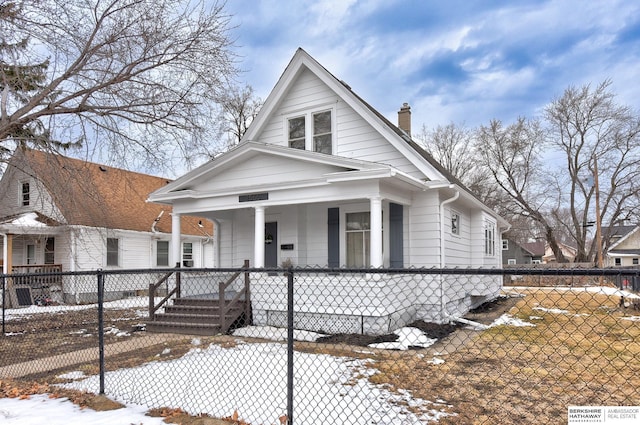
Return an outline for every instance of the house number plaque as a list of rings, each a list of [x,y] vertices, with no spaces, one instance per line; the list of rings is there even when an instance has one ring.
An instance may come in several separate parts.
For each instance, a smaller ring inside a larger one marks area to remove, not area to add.
[[[268,193],[257,193],[255,194],[239,195],[239,202],[252,202],[257,201],[268,200]]]

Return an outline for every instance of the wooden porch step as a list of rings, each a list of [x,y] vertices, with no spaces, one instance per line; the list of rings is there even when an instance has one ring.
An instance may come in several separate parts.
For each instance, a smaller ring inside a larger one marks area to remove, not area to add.
[[[221,328],[219,324],[202,323],[179,323],[167,321],[155,321],[147,323],[146,329],[148,332],[167,333],[174,333],[187,335],[210,336],[218,335],[221,331]]]
[[[219,300],[203,299],[182,298],[173,300],[173,304],[165,306],[163,311],[157,312],[153,320],[147,323],[147,331],[152,332],[166,332],[193,335],[211,336],[222,332]],[[240,302],[229,310],[225,316],[225,322],[228,326],[242,317],[245,311],[245,307],[244,302]]]

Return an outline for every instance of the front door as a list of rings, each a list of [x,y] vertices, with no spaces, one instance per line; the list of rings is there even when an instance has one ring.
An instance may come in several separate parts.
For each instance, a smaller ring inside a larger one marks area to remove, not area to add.
[[[277,222],[266,222],[265,225],[265,259],[264,263],[266,268],[278,267],[278,251],[277,228]]]

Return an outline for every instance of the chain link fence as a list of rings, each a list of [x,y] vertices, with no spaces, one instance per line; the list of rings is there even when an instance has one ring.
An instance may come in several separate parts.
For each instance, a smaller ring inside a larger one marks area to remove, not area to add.
[[[253,269],[246,267],[238,269],[174,269],[2,275],[2,335],[0,339],[0,380],[45,382],[63,388],[105,395],[120,402],[143,405],[151,409],[166,408],[251,424],[512,424],[567,423],[569,406],[640,406],[640,333],[639,270],[545,269],[472,270],[468,269]]]

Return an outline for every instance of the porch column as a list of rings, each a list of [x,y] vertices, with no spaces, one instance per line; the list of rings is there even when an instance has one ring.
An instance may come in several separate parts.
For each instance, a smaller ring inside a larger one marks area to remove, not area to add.
[[[383,252],[382,229],[382,201],[380,197],[375,197],[370,199],[370,221],[371,219],[370,227],[370,245],[371,253],[370,251],[371,267],[374,268],[383,267]]]
[[[171,260],[170,264],[175,265],[181,262],[181,214],[172,213],[172,232],[171,239],[172,251],[170,256]]]
[[[254,254],[254,267],[259,268],[264,267],[265,243],[265,208],[262,206],[256,206],[255,209]]]

